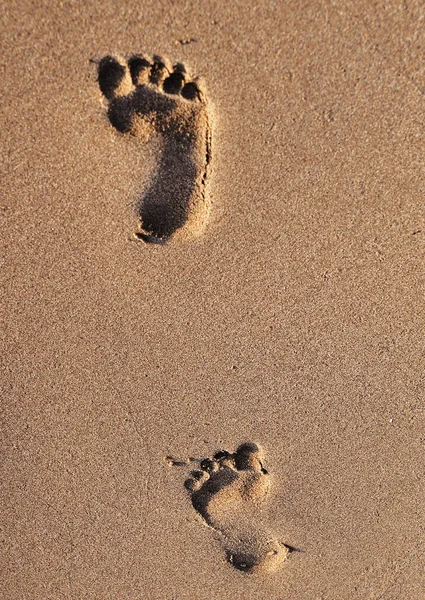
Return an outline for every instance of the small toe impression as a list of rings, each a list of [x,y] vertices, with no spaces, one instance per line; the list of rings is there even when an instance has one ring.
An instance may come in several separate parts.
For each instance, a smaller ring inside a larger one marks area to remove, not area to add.
[[[218,461],[230,458],[231,456],[231,455],[228,451],[224,450],[219,450],[214,454],[213,458]]]
[[[198,481],[204,478],[205,474],[205,472],[203,471],[195,470],[191,472],[191,476],[194,477],[192,478]]]
[[[173,72],[170,76],[165,79],[163,86],[164,92],[171,94],[176,94],[180,93],[180,92],[183,87],[185,79],[183,74],[179,72]]]
[[[206,471],[194,470],[190,472],[190,477],[185,481],[184,485],[189,492],[194,492],[198,491],[207,480],[209,480],[210,475]]]
[[[194,491],[197,484],[197,482],[195,479],[189,478],[184,482],[184,487],[189,491],[191,492]]]
[[[218,470],[218,465],[216,461],[209,459],[203,459],[200,464],[200,468],[208,473],[211,473]]]
[[[154,56],[154,62],[151,68],[150,77],[150,82],[155,85],[160,85],[166,78],[169,73],[169,71],[165,62],[161,57]]]
[[[150,67],[151,67],[150,63],[147,59],[142,56],[138,55],[133,55],[130,59],[128,63],[133,83],[136,85],[139,85],[147,82],[149,78]]]
[[[183,63],[178,63],[173,66],[173,71],[165,80],[163,84],[163,88],[164,92],[171,94],[179,94],[184,86],[187,76],[185,67]]]
[[[201,91],[199,86],[196,81],[192,81],[185,84],[181,91],[181,95],[186,99],[192,101],[198,100],[201,101],[202,97]]]
[[[130,92],[132,88],[132,81],[127,66],[112,56],[106,56],[100,60],[98,67],[98,80],[101,91],[108,100],[121,95],[124,95]]]

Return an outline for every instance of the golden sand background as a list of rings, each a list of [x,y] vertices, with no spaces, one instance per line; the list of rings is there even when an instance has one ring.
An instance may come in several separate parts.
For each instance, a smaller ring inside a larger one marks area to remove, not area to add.
[[[425,594],[424,555],[424,234],[425,9],[421,2],[323,1],[257,2],[253,1],[23,2],[7,1],[1,11],[2,232],[5,284],[3,355],[6,371],[3,394],[2,597],[9,600],[286,600],[422,600]],[[153,150],[115,132],[106,118],[92,60],[116,51],[127,56],[138,50],[184,61],[206,79],[217,117],[212,183],[213,214],[205,235],[191,243],[155,248],[134,240],[134,202],[155,167]],[[250,577],[231,568],[209,529],[200,525],[183,488],[184,473],[166,466],[165,455],[203,456],[249,439],[263,444],[274,486],[267,513],[277,535],[304,552],[292,554],[280,571],[268,577]]]

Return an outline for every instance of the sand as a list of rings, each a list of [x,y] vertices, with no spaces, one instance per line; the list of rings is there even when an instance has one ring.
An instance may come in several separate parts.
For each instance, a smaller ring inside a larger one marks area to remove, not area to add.
[[[1,20],[3,273],[2,526],[1,597],[10,600],[389,600],[422,600],[425,596],[424,441],[425,409],[423,356],[424,172],[425,10],[420,2],[256,2],[252,1],[34,2],[9,0],[2,5]],[[154,179],[162,146],[155,138],[146,142],[113,129],[97,80],[97,61],[108,55],[128,57],[139,52],[181,62],[203,79],[214,110],[213,158],[210,172],[211,215],[201,236],[158,246],[137,239],[139,199]],[[280,543],[294,549],[274,572],[247,573],[229,563],[216,532],[204,523],[184,486],[191,469],[189,458],[205,459],[220,450],[234,451],[244,441],[260,444],[271,485],[259,516]],[[177,457],[180,468],[165,457]]]

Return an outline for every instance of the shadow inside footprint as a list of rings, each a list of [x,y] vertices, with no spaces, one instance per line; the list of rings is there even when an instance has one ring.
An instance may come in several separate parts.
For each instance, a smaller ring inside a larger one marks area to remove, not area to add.
[[[195,185],[197,169],[196,165],[191,158],[191,154],[188,148],[174,140],[171,144],[166,143],[163,148],[159,164],[157,175],[141,198],[139,204],[139,215],[145,231],[150,233],[140,232],[136,235],[147,242],[165,244],[177,230],[183,227],[188,219],[188,212]]]

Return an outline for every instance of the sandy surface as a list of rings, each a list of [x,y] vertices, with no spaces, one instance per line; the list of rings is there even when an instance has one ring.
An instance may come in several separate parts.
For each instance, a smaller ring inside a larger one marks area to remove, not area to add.
[[[2,598],[9,600],[421,600],[425,597],[424,443],[425,409],[423,357],[424,293],[425,93],[425,11],[420,2],[256,2],[252,1],[28,2],[7,1],[1,9],[2,239],[6,291],[2,348],[5,370],[2,398]],[[126,57],[138,50],[184,61],[205,78],[217,116],[211,185],[213,208],[208,230],[196,241],[155,248],[133,238],[138,223],[133,204],[155,169],[155,149],[115,132],[107,120],[92,60],[117,51]],[[262,444],[273,483],[265,514],[277,537],[297,549],[275,574],[257,576],[239,572],[229,565],[211,530],[202,525],[183,486],[186,470],[168,467],[164,456],[201,457],[250,439]]]

